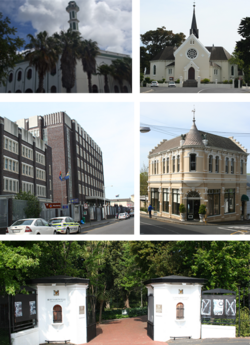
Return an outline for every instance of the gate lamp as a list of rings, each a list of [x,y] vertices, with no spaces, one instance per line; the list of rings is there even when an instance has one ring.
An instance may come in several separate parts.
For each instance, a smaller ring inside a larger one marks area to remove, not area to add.
[[[140,127],[140,132],[143,133],[147,133],[151,130],[150,127]]]

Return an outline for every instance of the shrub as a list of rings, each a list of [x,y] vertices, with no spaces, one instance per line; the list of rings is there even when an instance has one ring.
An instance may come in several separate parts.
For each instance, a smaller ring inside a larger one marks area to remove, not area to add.
[[[127,314],[126,315],[122,315],[122,310],[125,310],[123,309],[119,309],[107,311],[104,311],[102,315],[102,319],[104,320],[117,319],[133,317],[145,315],[147,315],[147,307],[142,307],[144,308],[135,308],[125,309],[127,310]]]
[[[197,213],[202,214],[206,214],[206,206],[203,204],[201,204],[199,208],[199,212]]]
[[[177,84],[181,83],[180,82],[180,79],[178,79],[174,82]]]
[[[144,207],[140,208],[140,211],[148,212],[148,209]]]
[[[232,78],[229,82],[229,84],[232,84]]]
[[[228,84],[228,80],[224,80],[223,83],[224,84]]]
[[[201,80],[201,83],[206,84],[210,82],[210,79],[204,78],[206,79]]]
[[[243,307],[240,311],[240,335],[239,332],[239,314],[237,311],[236,316],[236,336],[247,337],[249,337],[250,335],[250,325],[249,314],[249,310],[247,307]]]
[[[145,82],[149,84],[149,82],[150,84],[152,80],[148,77],[147,76],[144,80]]]
[[[184,204],[180,204],[179,207],[179,212],[181,213],[185,213],[186,211],[185,205]]]

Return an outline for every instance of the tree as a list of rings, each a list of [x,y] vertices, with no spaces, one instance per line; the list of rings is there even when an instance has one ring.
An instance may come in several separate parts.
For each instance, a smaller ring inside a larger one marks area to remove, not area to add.
[[[53,37],[49,37],[48,33],[46,31],[40,32],[35,38],[33,35],[29,34],[26,36],[30,39],[30,43],[25,46],[26,52],[24,53],[25,59],[29,61],[29,65],[34,67],[38,73],[39,81],[38,93],[43,93],[44,88],[43,87],[44,78],[47,72],[51,72],[52,70],[56,68],[56,64],[59,58],[59,55],[61,51],[59,45]]]
[[[239,58],[243,60],[244,62],[245,67],[249,67],[250,65],[249,55],[250,47],[250,17],[242,18],[238,31],[238,33],[244,38],[239,41],[236,42],[236,48],[239,55]]]
[[[148,31],[144,34],[141,34],[141,40],[142,44],[146,46],[146,50],[141,50],[141,56],[143,59],[143,55],[144,57],[143,61],[146,61],[145,60],[145,54],[148,53],[150,59],[154,57],[157,53],[164,49],[167,46],[174,46],[178,47],[185,41],[185,37],[186,37],[183,33],[175,34],[171,31],[165,29],[167,28],[163,26],[163,27]],[[147,63],[147,66],[143,66],[145,67],[149,67]]]
[[[146,165],[144,164],[140,171],[140,195],[147,195],[148,193],[148,167],[144,166]]]
[[[147,51],[147,47],[141,46],[140,49],[140,71],[144,76],[145,68],[147,72],[150,70],[150,64],[151,56]]]
[[[240,58],[240,54],[236,46],[235,49],[233,53],[232,54],[232,58],[228,60],[229,63],[233,65],[233,64],[238,65],[238,68],[244,72],[244,81],[245,79],[246,83],[250,83],[250,66],[245,65],[244,61]]]
[[[111,68],[111,74],[114,79],[117,80],[120,87],[121,94],[122,93],[124,93],[123,82],[124,80],[128,81],[129,84],[132,90],[132,59],[130,58],[124,58],[122,59],[116,59],[112,61]]]
[[[104,77],[104,91],[105,93],[109,93],[110,91],[109,92],[108,77],[109,73],[110,75],[111,70],[110,66],[106,64],[103,64],[97,67],[97,74],[99,75],[103,75]]]
[[[97,45],[97,41],[88,40],[84,40],[81,44],[80,53],[82,62],[83,70],[86,74],[87,72],[89,93],[92,93],[92,85],[91,80],[92,74],[96,74],[96,58],[100,51]]]
[[[17,62],[19,62],[22,56],[17,52],[24,44],[24,40],[18,37],[14,37],[18,29],[9,26],[10,20],[7,16],[4,20],[1,11],[0,14],[0,84],[6,85],[6,79],[8,78],[8,74],[10,69],[14,68]]]
[[[80,53],[81,37],[80,33],[77,31],[73,31],[69,29],[65,32],[61,30],[60,34],[56,33],[53,36],[57,43],[60,48],[62,54],[60,62],[60,68],[62,71],[62,86],[66,89],[67,93],[71,93],[71,89],[74,87],[76,78],[76,69],[77,61],[80,57]]]
[[[15,199],[20,200],[27,200],[27,207],[24,209],[26,217],[29,218],[38,218],[42,210],[42,209],[40,206],[40,204],[38,198],[34,195],[29,192],[20,191],[17,195],[16,193]]]

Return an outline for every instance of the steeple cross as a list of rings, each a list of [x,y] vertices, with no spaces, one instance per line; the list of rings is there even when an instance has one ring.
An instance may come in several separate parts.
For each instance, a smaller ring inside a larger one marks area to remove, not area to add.
[[[195,1],[193,4],[193,7],[195,7]]]
[[[195,122],[195,108],[192,110],[193,114],[193,122]]]

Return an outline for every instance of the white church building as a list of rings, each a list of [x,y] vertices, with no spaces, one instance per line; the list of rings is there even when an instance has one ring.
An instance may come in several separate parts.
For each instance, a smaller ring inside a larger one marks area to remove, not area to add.
[[[150,62],[150,74],[144,76],[154,80],[160,80],[165,79],[167,82],[172,80],[177,81],[184,82],[183,86],[196,86],[198,80],[208,79],[212,82],[216,82],[220,83],[226,81],[237,78],[239,75],[238,66],[230,63],[229,60],[231,56],[227,50],[221,46],[209,46],[205,47],[199,39],[199,31],[197,25],[194,5],[192,22],[189,36],[179,47],[173,46],[167,46],[154,57]]]
[[[39,84],[39,78],[34,66],[30,66],[28,61],[24,60],[16,64],[17,65],[13,69],[9,71],[8,79],[6,82],[6,86],[0,84],[0,93],[33,93],[37,92]],[[66,89],[62,85],[62,72],[60,68],[60,56],[56,66],[56,67],[52,72],[45,75],[44,82],[44,93],[66,93]],[[74,87],[71,90],[72,93],[89,93],[87,74],[83,70],[82,64],[81,60],[77,60],[76,71],[76,79]],[[112,61],[121,58],[130,57],[129,55],[101,50],[96,59],[96,67],[97,67],[103,64],[111,65]],[[77,18],[77,14],[80,10],[75,1],[70,1],[66,9],[69,14],[69,22],[70,28],[74,31],[78,31],[78,25],[79,21]],[[112,77],[113,76],[108,75],[108,81],[110,93],[131,93],[131,88],[128,82],[124,80],[123,83],[123,90],[120,90],[119,82]],[[92,93],[104,93],[104,75],[92,75]]]

